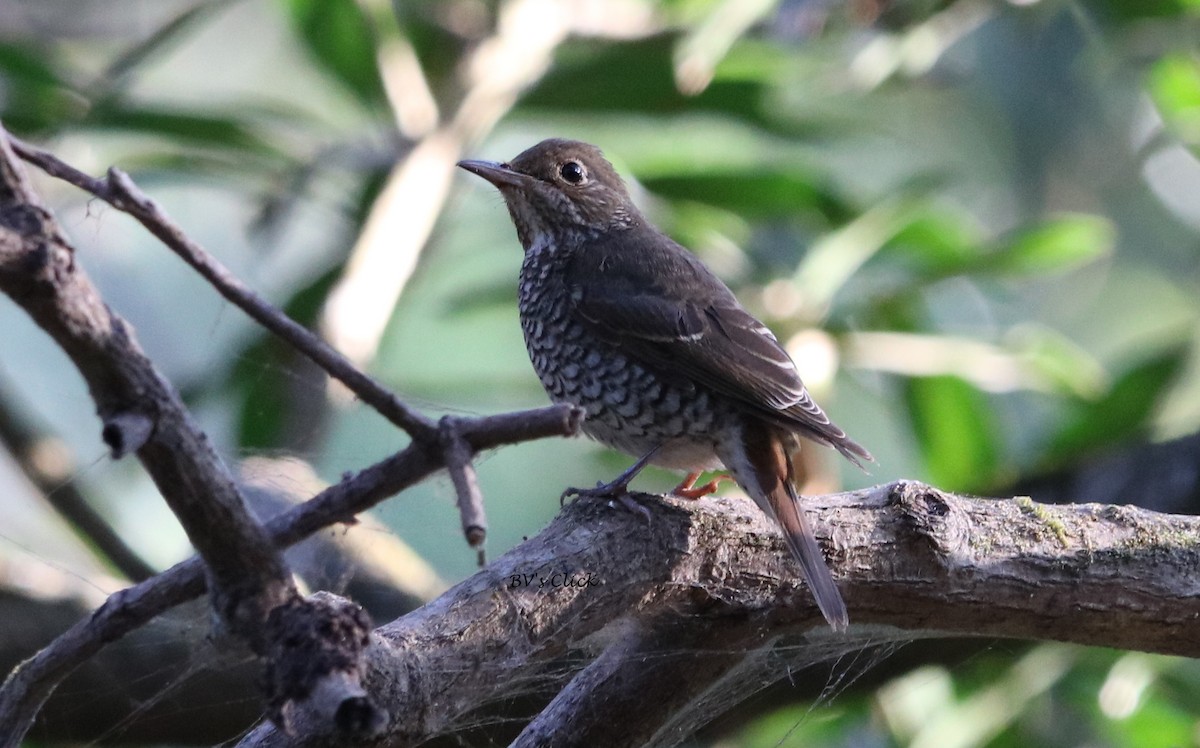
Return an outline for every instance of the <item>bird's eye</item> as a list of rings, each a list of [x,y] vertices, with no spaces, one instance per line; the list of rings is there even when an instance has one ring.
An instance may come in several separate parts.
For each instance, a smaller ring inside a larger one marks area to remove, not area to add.
[[[586,174],[584,167],[578,161],[568,161],[560,166],[559,173],[563,180],[571,184],[580,184],[585,180]]]

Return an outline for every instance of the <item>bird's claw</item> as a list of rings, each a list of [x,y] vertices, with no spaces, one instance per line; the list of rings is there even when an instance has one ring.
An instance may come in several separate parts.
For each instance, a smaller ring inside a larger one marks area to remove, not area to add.
[[[610,506],[614,507],[619,506],[629,512],[641,514],[646,520],[648,525],[652,522],[652,514],[649,509],[634,499],[628,490],[628,483],[619,481],[608,483],[599,482],[595,488],[585,489],[571,487],[566,489],[560,497],[560,505],[564,504],[568,497],[573,497],[577,499],[596,499],[607,500]]]
[[[628,494],[627,483],[617,481],[608,483],[598,482],[596,486],[590,489],[570,487],[564,490],[560,497],[560,506],[564,504],[569,497],[592,499],[614,499]]]

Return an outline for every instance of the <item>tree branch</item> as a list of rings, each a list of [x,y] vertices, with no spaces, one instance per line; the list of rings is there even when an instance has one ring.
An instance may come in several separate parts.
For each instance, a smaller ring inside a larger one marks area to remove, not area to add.
[[[20,739],[53,689],[70,672],[109,643],[142,626],[161,613],[205,593],[204,566],[195,556],[152,578],[114,594],[88,618],[82,620],[11,673],[0,689],[0,746]],[[290,546],[331,524],[354,522],[355,515],[417,483],[443,467],[442,454],[414,444],[399,453],[342,480],[301,505],[265,523],[272,543],[280,548]],[[563,405],[459,421],[458,431],[475,452],[523,441],[576,434],[583,412]]]
[[[113,167],[109,170],[106,179],[97,179],[78,170],[50,153],[10,137],[15,153],[47,173],[92,194],[131,216],[203,277],[224,297],[264,327],[303,353],[331,376],[344,384],[362,400],[416,439],[435,444],[438,438],[436,423],[407,406],[381,384],[358,369],[320,338],[264,300],[185,233],[154,201],[141,191],[127,174]]]
[[[565,691],[530,728],[530,736],[555,735],[550,717],[569,713],[567,701],[589,707],[570,722],[600,745],[670,744],[684,735],[663,725],[696,727],[717,714],[705,692],[728,682],[721,704],[736,704],[750,685],[780,677],[779,671],[749,678],[730,653],[760,654],[779,639],[803,635],[806,645],[829,655],[892,639],[947,635],[1048,639],[1189,656],[1200,656],[1200,641],[1190,634],[1200,610],[1200,519],[1105,505],[1042,506],[1025,499],[984,500],[946,494],[918,483],[903,482],[852,493],[807,499],[851,613],[852,632],[838,636],[825,628],[773,525],[750,502],[733,498],[693,503],[674,499],[647,502],[653,521],[594,502],[574,502],[545,530],[433,602],[375,631],[367,685],[392,716],[389,745],[409,745],[466,727],[480,711],[531,689],[541,694]],[[581,663],[606,650],[599,664],[574,677],[611,695],[621,693],[621,683],[664,682],[641,663],[682,656],[693,665],[677,697],[694,708],[672,716],[651,698],[635,709],[625,698],[590,699],[568,682]],[[244,741],[245,746],[307,745],[321,734],[299,718],[295,740],[263,724]],[[730,660],[701,667],[714,652]],[[750,658],[754,667],[766,668],[773,658]],[[669,631],[673,625],[681,636],[638,633]]]
[[[0,130],[0,270],[0,286],[63,350],[85,379],[103,425],[102,434],[116,456],[134,451],[206,563],[217,611],[229,629],[255,644],[268,611],[295,594],[281,558],[269,544],[263,530],[247,510],[230,473],[172,388],[141,350],[130,325],[103,303],[98,291],[75,262],[73,248],[31,190],[4,132]]]

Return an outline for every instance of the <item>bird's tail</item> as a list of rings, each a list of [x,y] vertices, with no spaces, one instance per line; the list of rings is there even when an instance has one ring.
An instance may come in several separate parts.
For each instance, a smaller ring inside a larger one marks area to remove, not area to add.
[[[788,444],[790,439],[776,428],[760,422],[743,424],[741,437],[729,453],[720,456],[735,478],[765,513],[779,524],[789,548],[801,567],[805,579],[813,594],[819,609],[832,628],[843,631],[849,623],[847,609],[813,532],[805,517],[794,483],[794,469]]]

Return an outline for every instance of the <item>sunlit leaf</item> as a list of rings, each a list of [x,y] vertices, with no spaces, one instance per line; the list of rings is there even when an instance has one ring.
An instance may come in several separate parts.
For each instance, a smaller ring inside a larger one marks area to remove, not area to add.
[[[1013,348],[1028,367],[1061,390],[1080,398],[1093,399],[1101,395],[1110,385],[1109,378],[1102,364],[1091,354],[1074,341],[1057,331],[1045,326],[1030,323],[1021,325],[1010,332],[1005,342],[1007,346]]]
[[[884,252],[900,256],[922,276],[938,276],[964,268],[980,256],[978,231],[957,214],[944,210],[931,209],[917,214],[891,238]]]
[[[1193,55],[1177,54],[1164,57],[1154,64],[1149,74],[1149,90],[1163,117],[1179,135],[1192,142],[1200,142],[1200,59]]]
[[[1097,714],[1097,720],[1101,722],[1101,733],[1125,748],[1159,748],[1163,746],[1182,746],[1195,745],[1195,714],[1159,699],[1148,699],[1126,719],[1107,719]]]
[[[827,234],[814,243],[794,274],[794,280],[805,296],[805,305],[815,310],[814,316],[822,317],[836,295],[865,262],[882,249],[901,227],[907,224],[914,213],[923,210],[921,201],[901,196],[881,202],[834,231]]]
[[[905,382],[905,400],[920,449],[931,478],[937,485],[954,490],[967,490],[988,484],[997,471],[1000,433],[995,417],[985,395],[961,378],[949,376],[911,378]]]
[[[733,44],[755,24],[763,20],[775,11],[779,0],[725,0],[716,4],[703,20],[696,24],[680,42],[676,51],[675,76],[679,90],[690,93],[698,93],[708,85],[718,64],[728,53]]]
[[[1115,241],[1115,229],[1111,222],[1102,217],[1082,214],[1061,216],[1019,233],[988,258],[987,266],[990,270],[1007,274],[1032,275],[1066,272],[1077,268],[1112,252]]]

